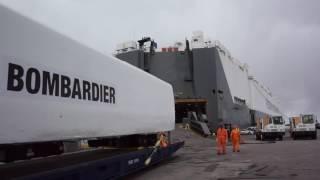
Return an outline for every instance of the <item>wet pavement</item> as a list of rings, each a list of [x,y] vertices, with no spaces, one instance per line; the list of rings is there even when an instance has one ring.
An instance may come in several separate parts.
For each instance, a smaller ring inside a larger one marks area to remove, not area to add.
[[[189,130],[185,130],[178,127],[172,134],[173,141],[184,140],[186,145],[181,149],[169,160],[127,177],[126,179],[142,180],[149,179],[165,180],[196,179],[218,179],[222,180],[241,179],[257,179],[261,180],[266,179],[320,179],[320,138],[317,140],[292,140],[287,134],[283,141],[267,142],[256,141],[254,136],[242,136],[245,144],[241,144],[241,152],[233,154],[231,145],[227,146],[227,155],[216,155],[216,147],[214,137],[204,138]]]

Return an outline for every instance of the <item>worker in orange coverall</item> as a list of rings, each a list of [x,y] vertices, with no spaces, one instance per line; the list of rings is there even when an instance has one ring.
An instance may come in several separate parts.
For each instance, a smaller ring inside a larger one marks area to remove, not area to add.
[[[165,133],[161,132],[160,135],[159,139],[160,143],[160,147],[165,148],[168,146],[168,141],[166,136]]]
[[[233,130],[231,132],[231,137],[233,148],[233,152],[240,152],[240,131],[238,127],[236,126],[234,126]]]
[[[218,155],[225,154],[226,154],[226,146],[228,139],[228,135],[227,130],[222,126],[224,125],[219,125],[219,127],[217,131],[216,141],[217,143],[217,153]]]

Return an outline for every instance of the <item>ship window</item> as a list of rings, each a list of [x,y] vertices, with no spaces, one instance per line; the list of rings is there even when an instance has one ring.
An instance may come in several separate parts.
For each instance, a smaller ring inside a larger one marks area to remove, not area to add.
[[[212,93],[215,94],[215,89],[214,90],[213,88]]]
[[[223,91],[222,90],[218,90],[218,92],[219,94],[223,94]]]

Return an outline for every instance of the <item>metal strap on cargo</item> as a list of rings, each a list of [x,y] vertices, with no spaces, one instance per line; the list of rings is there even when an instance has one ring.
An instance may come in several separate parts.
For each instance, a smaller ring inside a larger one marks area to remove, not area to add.
[[[175,104],[184,103],[207,103],[207,100],[205,99],[197,99],[192,98],[188,99],[175,99]]]

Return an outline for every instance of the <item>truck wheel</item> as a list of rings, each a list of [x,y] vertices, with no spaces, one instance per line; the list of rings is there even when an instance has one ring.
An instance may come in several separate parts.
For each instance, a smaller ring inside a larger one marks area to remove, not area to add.
[[[281,134],[279,137],[280,142],[281,141],[283,140],[283,136]]]
[[[313,132],[312,139],[317,139],[317,133],[315,132],[314,134]]]
[[[256,140],[261,140],[258,134],[256,134]]]
[[[297,135],[293,134],[292,135],[293,140],[296,140],[296,136]]]

